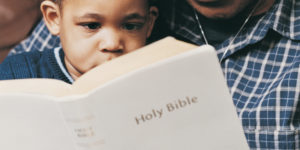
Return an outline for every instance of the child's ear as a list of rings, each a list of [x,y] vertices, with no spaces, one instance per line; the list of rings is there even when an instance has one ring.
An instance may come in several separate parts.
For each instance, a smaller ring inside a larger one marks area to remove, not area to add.
[[[150,37],[151,34],[156,20],[159,14],[158,8],[154,6],[151,6],[149,10],[150,15],[149,16],[149,27],[147,33],[147,38]]]
[[[40,9],[41,9],[45,23],[52,35],[58,35],[60,31],[60,10],[59,6],[55,3],[49,0],[46,0],[42,2],[41,5]]]

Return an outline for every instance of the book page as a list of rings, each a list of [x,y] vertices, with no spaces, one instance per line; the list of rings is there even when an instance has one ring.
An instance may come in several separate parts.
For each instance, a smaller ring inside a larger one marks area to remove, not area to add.
[[[0,115],[2,127],[0,145],[4,143],[6,147],[12,147],[20,150],[23,144],[29,149],[34,149],[36,141],[40,142],[36,149],[48,149],[42,146],[49,144],[49,149],[70,149],[74,146],[79,150],[130,150],[139,149],[146,150],[167,149],[178,150],[187,149],[191,150],[208,149],[217,149],[240,150],[247,149],[247,144],[228,89],[221,70],[215,51],[212,47],[198,47],[194,45],[178,41],[172,38],[168,38],[152,44],[132,53],[120,57],[95,68],[81,77],[72,85],[67,84],[62,81],[45,79],[32,79],[0,81]],[[44,136],[47,132],[50,136]],[[56,141],[54,145],[51,140]]]
[[[16,94],[2,93],[0,100],[0,149],[3,150],[74,150],[75,146],[69,134],[62,116],[60,112],[57,108],[57,103],[53,101],[53,97],[47,96],[28,94]]]
[[[18,79],[14,80],[4,80],[0,81],[0,94],[3,93],[16,93],[14,94],[21,93],[33,94],[44,95],[49,95],[53,96],[58,97],[64,96],[68,94],[70,89],[71,89],[71,85],[62,81],[54,79]]]
[[[72,99],[68,100],[60,101],[60,105],[61,109],[78,150],[176,150],[181,150],[185,149],[192,150],[206,149],[213,150],[244,150],[248,149],[245,137],[243,133],[242,127],[238,118],[230,95],[214,50],[208,47],[200,47],[193,50],[134,71],[108,82],[97,88],[87,95],[81,96],[76,100]]]

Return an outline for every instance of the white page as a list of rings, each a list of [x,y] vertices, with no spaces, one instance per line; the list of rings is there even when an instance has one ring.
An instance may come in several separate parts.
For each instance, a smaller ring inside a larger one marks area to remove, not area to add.
[[[15,93],[16,94],[2,94],[0,100],[0,149],[3,150],[74,150],[74,144],[66,128],[65,123],[62,119],[60,111],[58,111],[56,103],[51,98],[46,96],[38,95],[19,94]]]
[[[187,149],[192,150],[207,149],[220,150],[218,149],[239,150],[248,149],[245,137],[243,133],[241,123],[237,116],[236,112],[214,51],[213,49],[209,50],[198,49],[159,63],[132,73],[128,74],[108,83],[94,92],[90,96],[82,97],[82,101],[66,101],[61,104],[63,112],[66,116],[67,120],[81,120],[81,123],[70,121],[66,122],[70,127],[71,132],[80,129],[86,129],[86,134],[93,133],[91,136],[73,138],[77,143],[78,150],[90,150],[94,149],[115,150],[152,150],[156,149],[171,150],[178,150]],[[179,99],[186,100],[187,98],[198,101],[172,111],[166,106],[170,103],[173,103]],[[141,118],[142,115],[149,120],[137,124],[136,117]],[[77,118],[74,112],[78,111],[84,114]]]

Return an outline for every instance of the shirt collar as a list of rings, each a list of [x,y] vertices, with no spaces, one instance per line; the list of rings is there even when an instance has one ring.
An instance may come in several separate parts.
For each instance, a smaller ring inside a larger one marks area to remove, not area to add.
[[[299,19],[300,14],[299,9],[300,1],[294,0],[276,0],[276,2],[273,6],[271,11],[269,12],[273,13],[268,15],[272,16],[273,15],[274,20],[273,20],[271,28],[272,29],[280,34],[285,37],[294,40],[300,40],[300,17]]]
[[[66,68],[64,64],[64,54],[62,48],[63,47],[56,47],[54,50],[54,54],[56,61],[62,72],[69,81],[71,84],[75,81],[74,80],[69,73]]]
[[[297,13],[296,8],[296,2],[291,0],[276,0],[273,5],[268,12],[264,13],[266,14],[260,18],[257,23],[252,26],[250,25],[245,32],[241,33],[235,40],[228,51],[225,52],[228,46],[231,39],[229,39],[224,42],[216,47],[217,51],[220,61],[221,61],[236,52],[241,50],[247,46],[256,43],[260,41],[271,31],[276,32],[282,36],[294,40],[300,40],[300,33],[297,34],[297,31],[300,31],[300,27],[295,24],[298,22],[300,23],[300,18],[296,18],[295,16],[300,16],[300,13]]]
[[[273,5],[257,22],[247,26],[246,30],[244,30],[239,34],[230,47],[230,48],[223,58],[222,57],[224,52],[227,48],[232,39],[225,40],[222,44],[215,46],[217,52],[220,59],[224,59],[237,51],[238,51],[249,45],[254,44],[262,40],[271,30],[276,32],[280,35],[289,39],[296,40],[300,40],[300,32],[300,26],[296,26],[298,22],[300,25],[300,18],[296,16],[300,16],[300,12],[297,10],[300,5],[300,1],[292,0],[275,0]],[[199,45],[203,45],[204,43],[196,21],[193,17],[193,13],[192,8],[185,0],[173,0],[170,7],[165,6],[167,14],[171,14],[171,16],[166,16],[165,19],[168,24],[170,29],[175,33],[175,36],[182,37],[186,40]]]

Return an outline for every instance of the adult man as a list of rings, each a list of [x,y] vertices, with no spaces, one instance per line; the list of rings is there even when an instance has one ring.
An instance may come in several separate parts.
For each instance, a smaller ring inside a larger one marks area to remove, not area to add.
[[[161,25],[159,34],[164,30],[166,35],[171,35],[183,40],[200,45],[207,44],[211,44],[216,48],[221,65],[237,111],[238,115],[241,120],[248,143],[251,149],[300,149],[300,105],[299,101],[300,85],[300,71],[299,67],[300,61],[300,19],[296,17],[300,15],[300,0],[191,0],[171,0],[165,1],[160,1],[160,12],[161,16],[157,25]]]
[[[249,145],[251,149],[300,149],[300,105],[299,101],[300,85],[300,71],[299,67],[300,57],[300,27],[300,19],[296,17],[300,15],[299,0],[233,0],[173,0],[166,2],[162,2],[161,6],[166,12],[161,11],[161,20],[166,20],[168,31],[167,35],[172,35],[181,39],[187,41],[200,45],[205,44],[211,44],[216,48],[224,74],[240,119],[241,119],[245,134]]]

